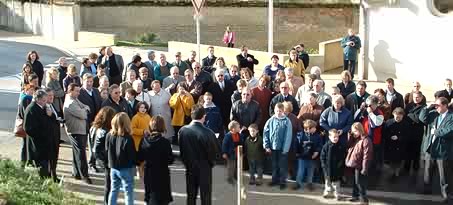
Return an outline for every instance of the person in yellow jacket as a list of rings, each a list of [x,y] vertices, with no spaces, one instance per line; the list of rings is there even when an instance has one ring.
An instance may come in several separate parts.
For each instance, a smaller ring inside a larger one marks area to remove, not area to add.
[[[299,76],[303,78],[303,79],[305,83],[305,70],[306,68],[304,66],[303,61],[298,58],[297,51],[295,50],[291,50],[289,54],[290,58],[284,63],[284,67],[287,68],[293,68],[294,77],[295,76]]]
[[[173,116],[172,121],[171,123],[174,128],[175,132],[175,135],[172,143],[178,143],[178,132],[181,127],[188,123],[189,120],[185,119],[190,117],[191,109],[194,104],[194,101],[192,95],[188,92],[186,91],[184,87],[180,86],[179,85],[178,90],[175,94],[173,94],[169,102],[170,106],[173,110]]]
[[[139,102],[137,105],[137,114],[134,115],[131,122],[132,131],[132,135],[136,151],[138,151],[141,140],[143,139],[145,135],[149,135],[150,134],[149,129],[149,124],[151,120],[151,116],[148,114],[149,108],[148,104],[145,102]],[[139,177],[142,179],[144,176],[144,165],[142,162],[138,168]]]

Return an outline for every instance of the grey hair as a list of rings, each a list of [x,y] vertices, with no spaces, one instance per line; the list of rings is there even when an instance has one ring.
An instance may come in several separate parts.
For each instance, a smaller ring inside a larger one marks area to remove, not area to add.
[[[47,96],[47,92],[45,90],[41,89],[40,89],[36,91],[35,91],[33,95],[33,100],[36,101],[40,100],[45,97]]]
[[[170,72],[172,73],[174,73],[172,72],[177,70],[179,75],[179,68],[176,66],[174,66],[170,68]]]
[[[154,50],[150,50],[147,52],[148,56],[156,52]]]
[[[335,102],[340,102],[342,105],[343,107],[345,103],[345,99],[341,96],[343,95],[335,95],[333,96],[332,97],[332,102],[337,103]]]
[[[371,104],[373,105],[377,105],[379,102],[379,98],[375,95],[370,95],[366,100],[366,104],[371,105]]]

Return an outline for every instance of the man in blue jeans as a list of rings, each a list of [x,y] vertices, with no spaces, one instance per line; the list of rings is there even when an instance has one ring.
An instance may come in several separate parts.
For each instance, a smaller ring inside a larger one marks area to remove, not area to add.
[[[355,34],[354,30],[350,28],[349,30],[348,28],[348,35],[344,37],[341,41],[341,47],[343,48],[344,60],[344,70],[346,70],[350,71],[351,75],[351,81],[354,77],[355,69],[355,65],[357,61],[357,55],[358,51],[361,47],[361,41],[359,37],[355,35]]]
[[[267,154],[271,154],[272,162],[272,181],[268,184],[271,186],[280,185],[280,189],[286,189],[286,180],[288,172],[288,152],[291,145],[292,137],[292,127],[289,118],[285,116],[284,111],[284,107],[282,103],[278,103],[275,105],[274,112],[275,114],[266,122],[263,133],[263,147]]]

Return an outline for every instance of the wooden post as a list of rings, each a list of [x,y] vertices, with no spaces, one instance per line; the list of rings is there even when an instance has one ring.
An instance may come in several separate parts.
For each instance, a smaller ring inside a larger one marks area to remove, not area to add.
[[[242,146],[238,146],[237,149],[237,205],[245,205],[245,201],[246,197],[244,184],[243,181],[243,148]]]

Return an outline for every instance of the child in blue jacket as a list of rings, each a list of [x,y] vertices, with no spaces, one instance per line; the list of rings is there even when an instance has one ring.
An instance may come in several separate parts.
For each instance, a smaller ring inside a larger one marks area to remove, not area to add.
[[[231,184],[234,184],[234,180],[236,177],[236,163],[237,165],[236,158],[236,149],[239,145],[243,145],[245,140],[245,136],[240,133],[240,124],[236,121],[231,121],[228,125],[229,132],[226,134],[223,140],[222,147],[222,155],[223,159],[225,159],[227,163],[227,182]]]
[[[321,137],[316,132],[317,123],[312,120],[305,120],[303,125],[304,127],[304,131],[297,134],[297,139],[295,145],[296,157],[298,161],[298,171],[296,179],[296,185],[292,188],[295,190],[300,189],[303,185],[304,177],[307,173],[306,183],[307,181],[307,188],[312,192],[313,188],[312,182],[314,173],[314,166],[318,158],[322,148]]]

